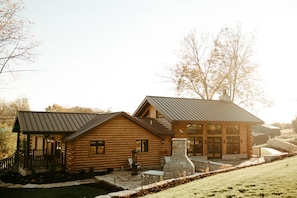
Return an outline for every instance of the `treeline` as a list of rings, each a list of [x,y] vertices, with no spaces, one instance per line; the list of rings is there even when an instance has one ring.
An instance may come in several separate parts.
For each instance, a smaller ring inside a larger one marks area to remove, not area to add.
[[[17,98],[17,99],[11,102],[6,101],[2,99],[0,99],[0,159],[6,158],[7,157],[13,153],[16,149],[16,141],[17,135],[16,133],[12,133],[12,128],[16,113],[20,110],[30,110],[30,108],[29,103],[27,98]]]

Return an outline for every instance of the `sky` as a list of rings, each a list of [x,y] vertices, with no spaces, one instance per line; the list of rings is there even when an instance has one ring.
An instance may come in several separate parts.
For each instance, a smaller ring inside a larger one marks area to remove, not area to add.
[[[31,21],[31,25],[27,27],[40,44],[35,62],[24,65],[25,69],[37,71],[23,72],[8,83],[1,86],[0,96],[6,100],[13,100],[19,97],[25,97],[29,99],[31,110],[42,111],[48,106],[54,104],[69,107],[78,106],[133,113],[147,95],[158,96],[177,96],[173,85],[164,78],[168,73],[165,69],[177,61],[174,51],[179,49],[181,40],[194,29],[200,32],[206,32],[213,33],[226,26],[232,27],[239,22],[245,30],[256,32],[255,61],[260,65],[259,72],[263,79],[263,86],[266,92],[274,101],[274,106],[266,109],[260,109],[256,115],[267,123],[280,122],[291,122],[297,113],[296,68],[296,61],[297,31],[296,24],[297,14],[296,10],[297,4],[294,0],[264,0],[260,1],[248,0],[137,0],[53,0],[49,1],[31,0],[23,0],[25,9],[19,15]]]

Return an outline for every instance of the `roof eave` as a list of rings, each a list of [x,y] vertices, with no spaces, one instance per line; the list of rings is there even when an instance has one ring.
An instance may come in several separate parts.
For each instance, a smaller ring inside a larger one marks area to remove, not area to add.
[[[150,96],[148,96],[146,97],[149,104],[151,105],[160,113],[170,122],[176,121],[166,113],[165,113],[161,107],[156,103],[152,100]]]

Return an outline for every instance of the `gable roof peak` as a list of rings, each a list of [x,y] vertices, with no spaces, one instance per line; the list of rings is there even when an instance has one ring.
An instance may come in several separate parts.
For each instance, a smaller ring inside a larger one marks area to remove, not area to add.
[[[263,121],[247,111],[230,101],[216,100],[207,100],[192,98],[169,97],[159,96],[146,96],[143,101],[134,113],[133,115],[136,117],[142,116],[150,104],[152,106],[167,119],[170,121],[200,121],[223,122],[234,122],[257,123],[263,123]]]

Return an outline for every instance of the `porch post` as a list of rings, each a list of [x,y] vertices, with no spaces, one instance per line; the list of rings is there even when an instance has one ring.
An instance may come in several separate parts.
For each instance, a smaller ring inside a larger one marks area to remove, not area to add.
[[[16,154],[15,158],[16,162],[19,162],[19,154],[20,140],[20,131],[18,131],[17,136],[17,141],[16,150]]]
[[[67,153],[67,144],[65,141],[65,148],[64,152],[60,152],[62,153],[62,169],[65,170],[66,168],[67,155],[66,151]],[[63,138],[62,139],[63,141]]]
[[[25,167],[28,168],[29,166],[29,161],[31,161],[30,158],[30,134],[27,134],[27,140],[26,144],[27,142],[26,149],[26,153],[25,157],[26,155],[25,160],[26,160],[25,163]]]

